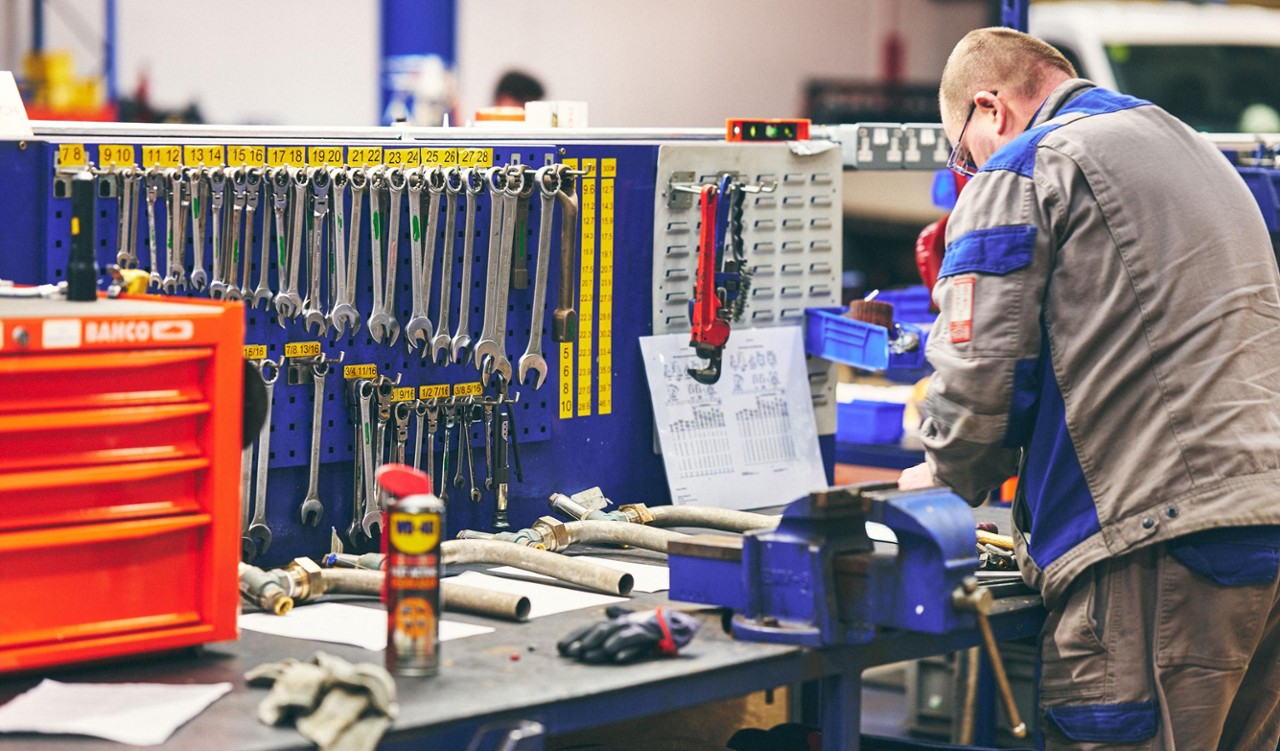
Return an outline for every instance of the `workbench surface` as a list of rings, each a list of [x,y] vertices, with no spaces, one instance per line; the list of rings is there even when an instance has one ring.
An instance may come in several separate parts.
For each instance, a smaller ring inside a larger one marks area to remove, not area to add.
[[[702,629],[680,656],[624,666],[587,666],[558,656],[554,643],[571,630],[603,615],[601,608],[550,615],[520,625],[449,613],[447,618],[495,626],[495,632],[444,643],[441,675],[428,679],[397,677],[400,713],[382,747],[464,749],[478,728],[490,723],[526,719],[541,722],[552,735],[741,695],[763,689],[839,675],[855,677],[865,667],[972,646],[978,642],[977,629],[943,636],[886,632],[870,645],[814,650],[790,646],[737,641],[722,631],[719,611],[701,610]],[[35,685],[45,676],[68,682],[233,683],[233,691],[175,733],[163,748],[191,750],[266,750],[314,748],[292,727],[271,728],[257,722],[255,709],[268,690],[246,687],[243,674],[254,666],[291,657],[305,659],[320,649],[352,661],[382,663],[383,654],[343,645],[318,643],[245,631],[239,640],[175,654],[0,680],[0,704]],[[1037,596],[999,599],[993,621],[998,639],[1034,635],[1044,615]],[[5,750],[64,748],[87,751],[114,751],[128,746],[92,738],[22,734],[0,736]],[[631,605],[639,609],[669,604],[664,593],[633,596]]]

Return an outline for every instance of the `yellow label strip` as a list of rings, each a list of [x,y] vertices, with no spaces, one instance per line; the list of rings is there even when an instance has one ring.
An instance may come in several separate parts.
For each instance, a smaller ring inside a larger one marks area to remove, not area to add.
[[[224,164],[225,148],[220,145],[189,145],[184,147],[184,164],[192,166],[220,166]]]
[[[227,147],[227,162],[229,166],[263,166],[266,162],[266,150],[265,146],[234,145]]]
[[[307,161],[309,166],[315,167],[320,166],[344,166],[345,162],[342,146],[314,146],[308,148]]]
[[[182,166],[182,147],[175,145],[166,145],[162,146],[143,146],[143,162],[141,166],[148,168],[152,167],[169,168]]]
[[[600,214],[600,232],[599,285],[598,300],[599,308],[597,345],[598,415],[612,414],[612,309],[614,250],[614,195],[616,168],[616,158],[601,159]]]
[[[393,389],[392,394],[392,402],[411,401],[416,398],[417,389],[411,386],[409,387],[398,387]]]
[[[413,148],[385,148],[383,154],[385,166],[394,168],[413,168],[420,167],[422,163],[422,148],[415,147]]]
[[[372,147],[357,147],[353,146],[348,148],[348,166],[366,168],[381,164],[383,160],[383,148],[378,146]]]
[[[479,396],[483,394],[483,388],[482,383],[478,382],[471,382],[455,384],[453,388],[453,396]]]
[[[290,147],[270,147],[267,151],[267,165],[272,168],[285,166],[298,167],[306,167],[306,149],[301,146],[292,146]]]
[[[493,166],[493,150],[490,148],[464,148],[458,150],[458,166],[463,167],[486,168]]]
[[[438,384],[434,385],[424,385],[419,388],[419,398],[423,399],[440,398],[447,398],[450,394],[451,385],[447,384]]]
[[[373,378],[377,377],[378,373],[376,364],[359,364],[355,365],[344,365],[343,372],[344,379],[350,379]]]
[[[321,353],[321,344],[318,342],[291,342],[285,344],[285,354],[286,358],[318,357]]]
[[[133,145],[101,144],[99,148],[99,166],[103,167],[118,166],[130,166],[136,164],[135,151]]]
[[[559,362],[560,366],[559,379],[560,384],[559,391],[559,418],[568,419],[574,416],[573,363],[573,342],[561,342],[560,347],[560,353]]]
[[[243,345],[243,355],[244,359],[257,360],[266,359],[268,350],[267,345]]]
[[[79,167],[87,166],[88,160],[87,150],[83,144],[60,144],[58,147],[57,158],[57,166],[62,167],[80,166]]]
[[[581,237],[580,296],[578,310],[578,352],[577,416],[588,416],[592,414],[593,354],[594,317],[595,313],[596,230],[595,226],[598,180],[595,159],[581,159],[581,169],[589,174],[581,178]]]

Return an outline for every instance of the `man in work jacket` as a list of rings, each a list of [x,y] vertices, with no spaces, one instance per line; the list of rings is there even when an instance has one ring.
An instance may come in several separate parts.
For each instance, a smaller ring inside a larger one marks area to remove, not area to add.
[[[1040,589],[1050,613],[1041,635],[1041,724],[1047,748],[1276,749],[1280,734],[1280,585],[1280,433],[1280,275],[1260,212],[1246,185],[1217,148],[1157,106],[1077,79],[1071,64],[1049,45],[1010,29],[981,29],[968,34],[953,51],[943,75],[939,101],[956,171],[973,174],[946,228],[947,248],[933,296],[940,311],[926,350],[934,369],[921,430],[927,462],[902,474],[905,489],[943,483],[975,505],[1016,471],[1021,481],[1013,515],[1018,558],[1025,581]]]

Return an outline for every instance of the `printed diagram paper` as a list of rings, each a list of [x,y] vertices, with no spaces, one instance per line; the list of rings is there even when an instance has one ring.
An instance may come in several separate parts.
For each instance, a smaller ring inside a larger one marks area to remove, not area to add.
[[[693,503],[738,509],[750,509],[787,503],[826,486],[799,327],[773,327],[735,330],[723,354],[721,380],[707,387],[688,376],[688,368],[705,366],[690,347],[687,333],[645,337],[640,340],[666,474],[674,504]]]

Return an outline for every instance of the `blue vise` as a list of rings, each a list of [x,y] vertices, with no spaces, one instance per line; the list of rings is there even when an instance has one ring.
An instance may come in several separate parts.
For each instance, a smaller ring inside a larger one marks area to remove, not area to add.
[[[734,636],[747,640],[815,646],[868,643],[881,627],[932,633],[943,633],[974,626],[974,616],[952,607],[953,594],[977,568],[975,522],[965,501],[944,488],[905,492],[886,485],[862,485],[817,491],[788,505],[776,529],[750,531],[741,537],[698,535],[669,544],[670,599],[732,607]],[[897,544],[875,544],[867,535],[866,522],[881,522],[896,534]]]

